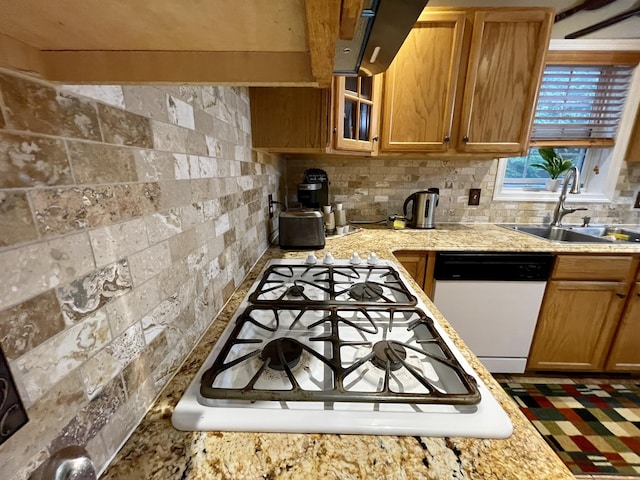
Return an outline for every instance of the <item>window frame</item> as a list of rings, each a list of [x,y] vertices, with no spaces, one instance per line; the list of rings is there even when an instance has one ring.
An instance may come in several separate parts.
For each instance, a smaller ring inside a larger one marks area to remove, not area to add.
[[[595,150],[587,152],[582,180],[585,186],[583,192],[579,195],[572,196],[572,203],[609,203],[615,198],[617,181],[623,164],[627,146],[632,134],[636,114],[640,107],[640,63],[635,68],[629,88],[627,98],[618,129],[615,145],[611,148],[609,157],[606,161],[606,168],[601,168],[600,175],[606,176],[597,178],[592,173],[595,164],[602,164],[602,151]],[[508,158],[500,158],[498,163],[493,195],[493,200],[497,201],[532,202],[558,202],[558,192],[542,191],[535,191],[513,188],[504,189],[504,175],[506,170]],[[551,40],[549,50],[561,52],[574,51],[640,51],[640,40]],[[582,63],[576,59],[575,64]],[[537,148],[536,145],[528,148]]]

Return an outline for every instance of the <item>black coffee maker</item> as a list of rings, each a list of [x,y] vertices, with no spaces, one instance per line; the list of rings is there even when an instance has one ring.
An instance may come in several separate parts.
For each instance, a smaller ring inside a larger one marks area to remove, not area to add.
[[[316,209],[318,210],[323,206],[329,205],[329,193],[328,189],[329,183],[327,174],[324,170],[314,168],[305,170],[303,183],[298,184],[298,200],[302,208]]]

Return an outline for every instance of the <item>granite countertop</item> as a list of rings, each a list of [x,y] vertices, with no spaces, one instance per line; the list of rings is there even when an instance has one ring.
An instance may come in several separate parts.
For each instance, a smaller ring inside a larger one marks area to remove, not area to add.
[[[257,263],[174,378],[165,389],[103,475],[103,479],[306,479],[310,478],[361,479],[530,479],[574,479],[572,475],[488,372],[478,361],[425,295],[422,299],[509,415],[514,425],[514,434],[506,440],[352,435],[209,432],[180,432],[172,427],[170,418],[174,407],[267,261],[273,258],[305,258],[308,252],[283,251],[278,248],[270,248]],[[446,225],[430,231],[407,230],[363,229],[351,234],[327,239],[325,250],[315,252],[319,257],[330,251],[337,258],[346,258],[356,251],[364,258],[373,250],[382,259],[395,260],[392,250],[460,250],[535,251],[593,253],[640,253],[640,244],[596,244],[552,243],[494,225]]]

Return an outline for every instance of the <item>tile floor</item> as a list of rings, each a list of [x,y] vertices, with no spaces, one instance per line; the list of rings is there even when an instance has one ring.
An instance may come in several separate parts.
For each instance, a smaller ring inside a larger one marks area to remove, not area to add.
[[[606,384],[610,383],[623,384],[627,384],[640,383],[640,376],[618,375],[604,374],[600,375],[591,373],[589,374],[572,374],[570,378],[564,374],[547,374],[543,375],[521,374],[493,374],[494,378],[500,382],[505,382],[512,381],[525,383],[567,384],[566,383],[584,384],[593,383]],[[595,475],[594,475],[575,475],[576,480],[640,480],[638,476]]]

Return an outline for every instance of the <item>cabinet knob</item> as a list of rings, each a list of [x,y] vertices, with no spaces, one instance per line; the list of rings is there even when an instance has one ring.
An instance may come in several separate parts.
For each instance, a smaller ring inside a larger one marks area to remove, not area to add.
[[[468,136],[464,136],[462,140],[463,140],[464,143],[469,142],[469,138]]]
[[[617,293],[616,295],[620,298],[625,298],[626,296],[626,294],[624,293]]]
[[[380,139],[379,138],[378,136],[374,136],[372,140],[376,142]]]
[[[444,140],[445,144],[446,143],[450,141],[450,136],[448,135],[446,136],[445,136],[443,140]]]

